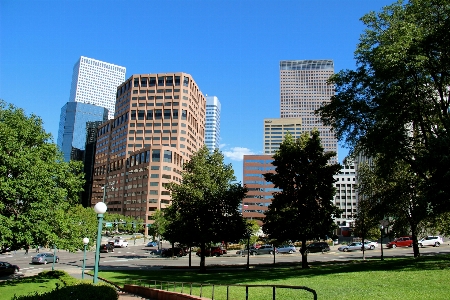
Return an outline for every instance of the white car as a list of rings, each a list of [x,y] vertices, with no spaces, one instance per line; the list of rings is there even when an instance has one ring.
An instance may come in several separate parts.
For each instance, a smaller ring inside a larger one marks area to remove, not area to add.
[[[128,242],[126,240],[122,239],[113,239],[115,240],[111,240],[110,243],[114,242],[114,247],[118,247],[123,248],[128,247]]]
[[[443,245],[443,239],[439,236],[427,236],[427,237],[420,240],[418,242],[419,247],[430,246],[439,247],[442,243]]]
[[[364,243],[367,247],[368,245],[368,249],[370,250],[374,250],[378,245],[378,243],[377,242],[365,240]]]

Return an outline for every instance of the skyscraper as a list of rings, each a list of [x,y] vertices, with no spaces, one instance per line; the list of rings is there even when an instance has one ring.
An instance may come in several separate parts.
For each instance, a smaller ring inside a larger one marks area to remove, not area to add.
[[[216,96],[206,96],[206,122],[205,139],[205,143],[209,150],[212,151],[219,148],[220,134],[220,122],[221,104],[219,100]]]
[[[117,87],[124,82],[125,78],[126,68],[124,67],[81,56],[74,66],[72,80],[69,102],[78,102],[91,104],[107,108],[108,110],[108,119],[112,119],[114,117],[114,113]]]
[[[108,111],[106,108],[90,104],[73,102],[67,102],[61,109],[60,119],[57,143],[64,156],[64,161],[70,161],[71,159],[80,160],[80,157],[72,157],[72,153],[76,154],[80,150],[84,150],[86,141],[86,123],[89,122],[99,121],[103,122],[107,120],[108,115]]]
[[[332,151],[337,153],[337,140],[331,130],[331,126],[325,126],[322,124],[319,116],[314,115],[314,111],[320,107],[323,103],[330,102],[330,98],[335,94],[334,86],[326,83],[329,77],[334,74],[334,64],[332,60],[286,60],[280,62],[280,110],[281,118],[300,118],[302,126],[303,132],[309,132],[316,128],[319,130],[321,141],[325,151]],[[337,155],[331,162],[333,163],[337,162]]]
[[[269,155],[273,155],[279,149],[280,145],[284,139],[285,135],[289,132],[294,138],[299,138],[304,131],[303,130],[301,122],[301,118],[275,118],[270,119],[264,119],[264,154]]]
[[[108,211],[143,219],[147,224],[151,222],[155,210],[164,210],[171,202],[170,192],[164,187],[170,182],[181,182],[184,161],[189,160],[195,152],[204,146],[206,99],[190,74],[181,73],[147,74],[133,75],[117,88],[116,99],[116,117],[100,126],[97,136],[91,206],[104,199],[108,206]],[[107,187],[104,194],[102,187]]]

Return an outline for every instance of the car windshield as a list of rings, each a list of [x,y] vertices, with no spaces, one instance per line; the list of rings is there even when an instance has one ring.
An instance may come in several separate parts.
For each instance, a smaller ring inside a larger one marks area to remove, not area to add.
[[[426,237],[426,240],[430,240],[437,239],[437,237],[433,237],[429,236],[430,237]]]

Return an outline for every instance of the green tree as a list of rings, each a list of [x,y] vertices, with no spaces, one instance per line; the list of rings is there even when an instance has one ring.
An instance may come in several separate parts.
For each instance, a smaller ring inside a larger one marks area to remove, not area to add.
[[[325,124],[332,125],[339,139],[344,139],[354,153],[361,151],[370,157],[382,156],[382,160],[378,160],[378,168],[382,169],[383,176],[392,178],[397,169],[390,167],[400,161],[403,171],[410,172],[408,176],[417,177],[401,181],[405,184],[415,183],[414,189],[427,204],[427,208],[430,213],[436,215],[450,210],[450,159],[448,154],[450,147],[450,112],[449,108],[450,64],[450,0],[411,0],[405,3],[399,1],[382,9],[379,13],[371,12],[361,18],[366,28],[355,51],[357,66],[356,70],[343,70],[331,77],[329,82],[336,86],[336,94],[332,97],[331,102],[317,111]],[[404,198],[392,198],[390,206],[408,205]],[[400,180],[396,185],[400,190]],[[405,185],[405,191],[410,189]]]
[[[335,227],[333,217],[340,213],[339,209],[331,203],[335,192],[333,176],[339,172],[341,168],[339,164],[329,165],[329,160],[336,154],[332,152],[325,153],[321,145],[318,131],[314,130],[310,134],[306,133],[296,140],[288,133],[274,156],[275,173],[268,173],[264,175],[266,180],[273,183],[280,191],[273,193],[273,200],[268,209],[263,226],[263,230],[271,238],[279,241],[298,240],[302,242],[301,252],[302,256],[302,267],[307,268],[306,240],[313,239],[330,234]]]
[[[149,229],[149,234],[153,236],[153,240],[154,239],[158,236],[164,236],[166,229],[167,220],[166,219],[162,210],[156,210],[154,214],[153,213],[152,218],[154,221]]]
[[[69,222],[66,212],[72,207],[79,203],[78,195],[82,188],[84,182],[81,162],[66,163],[56,145],[51,142],[51,135],[45,132],[42,126],[42,120],[34,115],[27,117],[23,110],[0,100],[0,243],[0,247],[10,247],[17,249],[33,245],[67,245],[66,237],[55,224]],[[72,244],[79,244],[78,240],[74,240]]]
[[[199,245],[202,253],[200,264],[201,271],[205,271],[205,250],[206,244],[240,240],[245,232],[246,224],[238,209],[238,207],[246,193],[246,189],[236,182],[232,166],[223,164],[223,154],[217,150],[211,153],[205,146],[194,154],[190,161],[185,164],[182,176],[182,183],[173,182],[166,186],[172,193],[172,205],[165,210],[165,216],[168,221],[165,234],[165,238],[172,242],[179,242],[186,245]]]

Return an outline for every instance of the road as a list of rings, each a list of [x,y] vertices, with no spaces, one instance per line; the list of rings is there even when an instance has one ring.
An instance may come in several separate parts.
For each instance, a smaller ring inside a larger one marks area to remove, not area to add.
[[[138,245],[131,243],[128,248],[116,248],[115,252],[107,253],[101,253],[100,266],[100,270],[123,269],[151,269],[149,268],[157,269],[166,266],[189,266],[189,256],[178,258],[168,258],[154,257],[148,254],[150,249],[155,249],[146,247],[142,244]],[[22,269],[19,275],[28,276],[34,275],[44,270],[52,270],[52,262],[45,265],[35,265],[31,264],[31,257],[37,254],[32,249],[27,255],[24,250],[14,253],[8,253],[0,255],[0,261],[5,261],[19,266]],[[83,251],[72,253],[60,250],[57,254],[61,260],[55,264],[55,269],[64,270],[70,273],[81,273],[83,258]],[[308,262],[319,261],[337,261],[358,260],[362,259],[362,251],[346,252],[341,252],[337,251],[337,246],[332,246],[331,251],[324,254],[320,253],[312,253],[308,255]],[[236,250],[229,250],[227,255],[219,257],[206,257],[206,265],[246,265],[248,257],[244,256],[236,255]],[[384,258],[413,256],[413,252],[412,248],[402,248],[390,249],[384,248]],[[420,249],[421,255],[428,255],[442,253],[450,254],[450,247],[449,242],[447,242],[439,247],[425,247]],[[301,262],[301,256],[298,252],[293,254],[277,254],[274,260],[278,263],[289,262]],[[265,255],[249,256],[250,265],[257,264],[268,264],[273,263],[273,255]],[[89,250],[86,254],[86,270],[92,270],[94,265],[94,252]],[[373,250],[369,250],[365,251],[365,258],[380,258],[381,254],[380,247]],[[201,260],[192,252],[191,261],[191,266],[199,266]],[[47,252],[52,252],[52,249],[41,249],[40,253]],[[169,245],[162,245],[168,248]],[[7,279],[3,277],[0,279]]]

